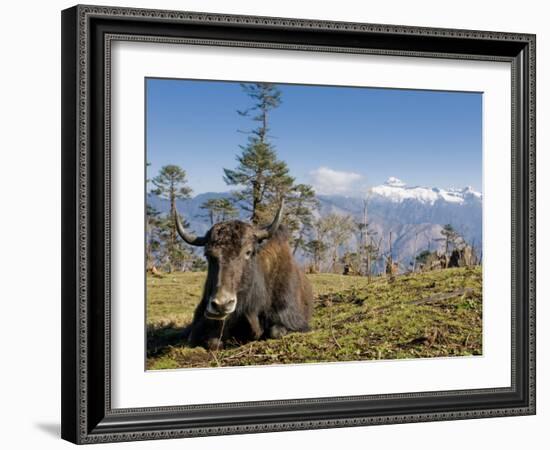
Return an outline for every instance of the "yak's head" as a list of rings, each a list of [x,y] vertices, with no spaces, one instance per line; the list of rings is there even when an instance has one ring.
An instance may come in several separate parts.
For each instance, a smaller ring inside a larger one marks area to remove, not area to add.
[[[179,234],[186,243],[195,246],[201,246],[205,248],[205,255],[208,261],[208,277],[210,282],[205,315],[209,319],[223,320],[237,308],[237,293],[242,289],[243,276],[252,261],[261,242],[271,237],[278,229],[282,219],[283,201],[280,206],[273,221],[269,226],[262,228],[237,220],[223,222],[216,224],[203,236],[199,237],[185,231],[177,213],[175,215],[176,226]]]

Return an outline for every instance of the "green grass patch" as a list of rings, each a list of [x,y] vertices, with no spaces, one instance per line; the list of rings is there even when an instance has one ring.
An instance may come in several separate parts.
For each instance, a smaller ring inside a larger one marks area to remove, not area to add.
[[[323,362],[480,355],[482,351],[482,272],[480,267],[451,269],[397,276],[392,283],[384,277],[372,278],[326,274],[308,275],[315,293],[315,304],[310,333],[292,333],[280,339],[255,341],[244,345],[230,344],[218,351],[207,351],[201,348],[187,348],[181,336],[183,327],[191,321],[193,312],[201,297],[205,273],[187,273],[165,274],[160,278],[147,275],[147,369],[162,369]]]

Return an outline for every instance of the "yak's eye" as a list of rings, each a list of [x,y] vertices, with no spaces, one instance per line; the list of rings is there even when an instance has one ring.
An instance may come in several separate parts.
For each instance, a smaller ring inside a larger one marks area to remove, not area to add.
[[[245,255],[248,259],[252,254],[252,250],[250,249],[245,252]]]

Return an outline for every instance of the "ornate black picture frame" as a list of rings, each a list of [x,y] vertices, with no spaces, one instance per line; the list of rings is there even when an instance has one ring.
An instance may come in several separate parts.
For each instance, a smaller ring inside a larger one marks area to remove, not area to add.
[[[89,6],[76,6],[62,12],[62,437],[76,444],[322,428],[535,414],[535,35],[523,34],[243,16]],[[138,40],[150,42],[285,49],[324,52],[337,52],[510,62],[512,66],[512,215],[512,386],[503,388],[269,401],[204,405],[115,409],[111,408],[110,299],[110,95],[110,44],[116,40]]]

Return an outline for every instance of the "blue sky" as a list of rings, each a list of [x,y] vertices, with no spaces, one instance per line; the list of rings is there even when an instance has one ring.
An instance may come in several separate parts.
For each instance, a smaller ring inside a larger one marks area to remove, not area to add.
[[[271,136],[279,157],[288,163],[291,175],[299,182],[313,184],[319,193],[338,193],[348,195],[358,195],[370,186],[381,184],[391,176],[401,179],[409,186],[417,185],[446,188],[471,186],[480,192],[482,185],[482,93],[470,93],[368,88],[313,86],[278,84],[282,94],[282,104],[270,114]],[[153,177],[164,164],[178,164],[186,170],[190,186],[195,193],[227,191],[231,189],[222,181],[223,168],[235,168],[235,158],[248,137],[242,133],[256,126],[251,120],[238,115],[236,111],[245,109],[252,103],[237,82],[147,79],[147,140],[148,178]]]

